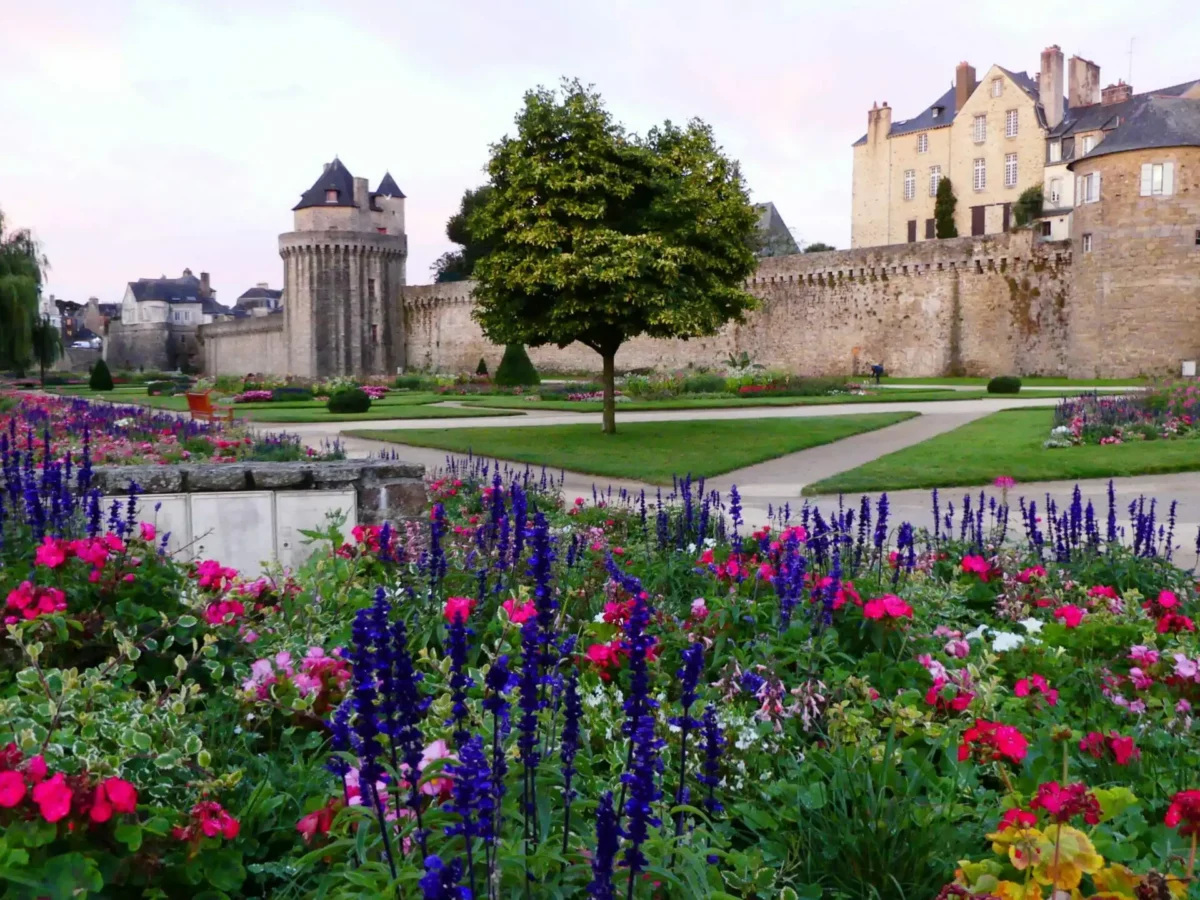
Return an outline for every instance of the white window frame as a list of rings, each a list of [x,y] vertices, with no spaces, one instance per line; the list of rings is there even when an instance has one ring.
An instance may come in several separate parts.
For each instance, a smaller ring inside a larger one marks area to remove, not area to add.
[[[991,97],[1000,97],[1003,92],[1003,78],[997,77],[992,79],[991,86]]]
[[[1062,143],[1060,140],[1050,141],[1049,150],[1049,162],[1059,162],[1062,158]]]
[[[987,132],[986,114],[982,114],[974,116],[973,125],[973,134],[974,142],[978,144],[986,142],[986,130]]]
[[[1005,157],[1005,187],[1016,187],[1018,180],[1018,162],[1016,153],[1008,153]]]
[[[1140,196],[1171,196],[1174,192],[1174,162],[1163,162],[1161,163],[1146,163],[1141,166]]]
[[[986,190],[987,182],[987,175],[986,158],[975,158],[973,162],[973,188],[977,193]]]
[[[1091,173],[1081,176],[1077,176],[1076,185],[1076,205],[1081,205],[1098,202],[1100,198],[1101,186],[1101,178],[1100,173]]]
[[[918,153],[928,153],[929,145],[928,133],[924,132],[917,135],[917,149]]]
[[[1011,109],[1006,111],[1005,117],[1006,125],[1006,137],[1016,137],[1018,134],[1018,123],[1019,117],[1017,109]]]
[[[936,197],[938,187],[942,178],[941,165],[931,166],[929,172],[929,197]]]
[[[1061,178],[1051,178],[1049,184],[1049,199],[1053,209],[1062,201],[1062,189],[1063,183]]]
[[[915,199],[916,169],[904,170],[903,183],[903,194],[905,202]]]
[[[1084,253],[1091,253],[1093,250],[1093,235],[1090,233],[1086,233],[1082,235],[1082,249]]]
[[[1086,135],[1081,138],[1081,156],[1091,152],[1095,147],[1095,135]]]

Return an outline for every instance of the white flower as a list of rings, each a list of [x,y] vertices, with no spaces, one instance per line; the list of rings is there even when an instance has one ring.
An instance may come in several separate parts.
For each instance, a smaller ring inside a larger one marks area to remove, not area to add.
[[[987,630],[988,630],[986,625],[981,625],[964,636],[967,641],[976,640],[983,638]]]
[[[604,623],[604,615],[605,615],[603,611],[597,613],[593,620],[596,623]]]
[[[1007,632],[996,632],[994,637],[993,646],[993,650],[997,652],[1002,652],[1020,647],[1025,641],[1024,636],[1019,635]]]
[[[697,547],[694,542],[688,544],[687,549],[688,554],[695,554]]]
[[[710,549],[715,548],[716,544],[715,538],[705,538],[703,543],[706,548]]]
[[[1029,633],[1034,634],[1039,633],[1042,629],[1044,623],[1040,620],[1031,617],[1017,622],[1026,629]]]

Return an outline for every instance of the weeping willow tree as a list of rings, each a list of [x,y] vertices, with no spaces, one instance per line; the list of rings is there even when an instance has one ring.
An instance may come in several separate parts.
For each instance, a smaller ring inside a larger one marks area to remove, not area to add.
[[[47,262],[29,230],[5,231],[3,214],[0,210],[0,369],[15,369],[22,373],[32,359],[34,352],[34,336],[38,318],[38,298]]]

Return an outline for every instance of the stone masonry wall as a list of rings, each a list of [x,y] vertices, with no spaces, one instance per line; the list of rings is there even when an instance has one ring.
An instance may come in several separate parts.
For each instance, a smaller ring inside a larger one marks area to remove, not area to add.
[[[254,373],[287,374],[283,314],[274,314],[200,326],[198,337],[204,352],[204,372],[208,375],[243,375]]]
[[[671,341],[636,338],[617,353],[617,368],[713,366],[733,353],[747,352],[760,364],[800,374],[864,373],[877,361],[895,375],[994,374],[1003,372],[1057,374],[1065,372],[1070,314],[1070,252],[1064,244],[1034,244],[1029,231],[1020,233],[764,259],[748,287],[763,303],[743,325],[729,325],[713,338]],[[493,371],[503,350],[489,343],[471,318],[471,283],[405,287],[404,296],[407,356],[410,366],[448,371],[472,370],[481,356]],[[530,356],[541,369],[598,372],[599,356],[576,343],[566,348],[531,348]]]
[[[104,357],[110,369],[138,369],[168,371],[187,366],[198,368],[205,364],[197,338],[197,326],[186,326],[167,323],[143,323],[131,324],[112,322],[109,326],[103,349]]]

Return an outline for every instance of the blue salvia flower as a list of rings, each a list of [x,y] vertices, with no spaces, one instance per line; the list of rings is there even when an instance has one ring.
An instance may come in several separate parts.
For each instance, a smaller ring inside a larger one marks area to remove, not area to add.
[[[501,801],[506,792],[505,782],[508,770],[503,740],[510,732],[510,704],[506,697],[516,682],[516,678],[508,668],[509,658],[503,654],[493,662],[485,676],[486,693],[483,703],[484,710],[492,715],[492,787],[495,795],[494,816],[495,832],[499,833],[501,821]]]
[[[541,652],[540,665],[548,667],[554,664],[555,656],[549,651],[554,639],[554,622],[558,606],[553,596],[552,577],[552,567],[555,559],[548,521],[542,512],[536,511],[534,517],[534,526],[530,529],[531,551],[527,572],[534,580],[534,600]]]
[[[352,700],[346,699],[336,709],[330,724],[331,734],[331,749],[333,754],[326,764],[326,769],[343,780],[350,769],[349,763],[343,758],[336,754],[351,751],[351,728],[350,723]]]
[[[1117,532],[1117,525],[1116,502],[1114,481],[1112,479],[1108,482],[1107,491],[1108,507],[1106,536],[1107,542],[1111,544],[1116,542],[1118,537]]]
[[[445,577],[447,566],[444,550],[441,541],[446,532],[446,521],[444,507],[441,503],[434,503],[431,509],[430,522],[430,536],[427,559],[430,597],[436,593],[438,586]]]
[[[418,882],[424,900],[468,900],[472,895],[467,889],[458,885],[462,875],[462,860],[456,859],[447,865],[438,855],[428,855],[425,859],[425,873]]]
[[[418,821],[418,837],[424,850],[425,838],[421,823],[420,796],[417,777],[424,750],[424,738],[421,726],[432,698],[422,696],[419,686],[424,676],[416,671],[408,644],[406,627],[403,621],[397,621],[390,627],[390,652],[394,666],[393,687],[396,697],[395,716],[391,738],[396,747],[401,762],[408,772],[411,785],[409,804]]]
[[[391,524],[386,521],[380,529],[379,538],[380,550],[378,556],[381,562],[388,563],[392,561],[392,544],[393,534]]]
[[[874,544],[876,552],[881,552],[883,547],[887,540],[888,531],[889,501],[886,493],[882,493],[878,499],[876,525],[874,537]]]
[[[723,805],[715,799],[715,790],[720,780],[720,760],[723,748],[726,742],[717,720],[715,707],[710,703],[705,709],[702,719],[704,761],[701,774],[697,776],[697,780],[709,788],[703,805],[710,813],[715,814],[723,811]]]
[[[520,560],[523,552],[528,510],[528,499],[526,493],[515,481],[510,489],[510,495],[512,522],[512,564],[514,568]]]
[[[628,789],[629,798],[623,807],[629,823],[625,831],[628,840],[622,860],[630,869],[631,880],[644,867],[646,860],[641,848],[651,828],[662,824],[654,814],[654,804],[663,796],[657,785],[657,777],[663,765],[658,752],[663,743],[656,737],[654,710],[658,705],[651,695],[647,657],[655,639],[646,632],[650,617],[650,609],[644,592],[640,591],[633,596],[633,607],[625,627],[625,640],[629,656],[630,685],[629,696],[624,705],[626,716],[622,729],[630,739],[629,766],[621,778],[624,789]]]
[[[517,745],[524,772],[523,777],[522,804],[525,823],[525,834],[530,834],[530,823],[535,810],[536,771],[540,762],[538,724],[538,714],[543,705],[540,694],[541,682],[541,642],[537,615],[526,620],[521,629],[522,655],[519,679],[519,695],[518,704],[521,711],[517,724],[518,732]]]
[[[749,669],[742,672],[739,682],[740,688],[754,697],[765,683],[765,679],[753,670]]]
[[[731,485],[730,492],[730,503],[729,507],[730,517],[733,528],[732,534],[736,541],[739,528],[743,521],[742,516],[742,509],[739,492],[736,485]]]
[[[458,762],[447,765],[446,770],[453,778],[451,802],[445,806],[447,811],[458,816],[459,821],[444,828],[446,836],[462,835],[465,841],[467,858],[466,866],[470,885],[470,896],[475,897],[473,846],[475,838],[480,838],[486,846],[493,843],[495,832],[493,818],[495,810],[495,798],[490,768],[484,752],[482,738],[478,735],[473,735],[461,745]]]
[[[615,900],[615,891],[613,881],[615,859],[619,848],[620,831],[612,792],[606,792],[601,798],[596,810],[596,845],[591,864],[593,877],[587,888],[589,897],[595,900]]]
[[[678,776],[679,781],[675,796],[675,806],[686,804],[689,797],[686,782],[686,763],[689,733],[695,728],[700,727],[702,723],[691,716],[690,710],[696,699],[696,690],[704,665],[704,653],[702,644],[693,643],[682,651],[683,664],[677,672],[681,685],[681,693],[680,702],[683,712],[682,716],[672,718],[671,723],[681,729],[680,758]],[[683,812],[676,813],[675,831],[676,838],[682,833]]]
[[[564,693],[564,724],[561,741],[560,754],[563,766],[564,790],[564,821],[563,852],[566,852],[570,831],[570,819],[571,807],[575,794],[572,783],[576,771],[574,763],[580,742],[580,724],[583,712],[582,702],[578,688],[579,672],[574,667],[567,678]]]
[[[456,747],[462,747],[469,737],[466,725],[469,712],[467,704],[467,691],[474,686],[474,682],[467,673],[468,649],[468,636],[473,633],[465,624],[465,617],[458,613],[448,627],[448,639],[450,663],[450,682],[452,706],[452,718],[447,724],[453,724],[454,728],[452,736]]]
[[[394,662],[391,642],[389,638],[391,609],[383,586],[376,589],[373,604],[368,609],[372,641],[376,647],[372,660],[379,699],[377,720],[380,733],[388,737],[388,746],[393,769],[399,770],[399,762],[394,736],[398,696],[394,680]]]

